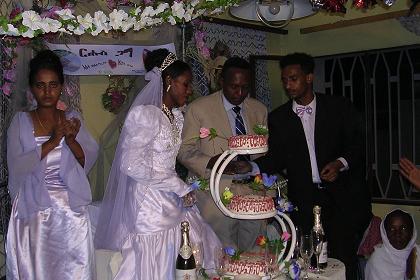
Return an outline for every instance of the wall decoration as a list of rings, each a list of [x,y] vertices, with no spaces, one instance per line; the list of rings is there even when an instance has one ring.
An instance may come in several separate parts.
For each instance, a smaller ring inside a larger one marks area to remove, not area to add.
[[[150,27],[168,23],[172,25],[188,22],[202,15],[211,15],[219,13],[231,6],[237,4],[240,0],[189,0],[187,1],[175,1],[170,4],[165,2],[145,4],[144,1],[140,6],[132,8],[128,13],[124,9],[119,10],[115,9],[107,16],[103,11],[96,11],[93,16],[89,12],[85,15],[74,15],[73,10],[68,7],[64,8],[58,7],[52,7],[43,12],[31,10],[23,11],[8,17],[0,16],[0,35],[15,36],[20,36],[29,38],[33,38],[46,33],[63,33],[74,35],[90,34],[96,36],[102,32],[107,33],[112,30],[126,32],[130,30],[139,31]]]

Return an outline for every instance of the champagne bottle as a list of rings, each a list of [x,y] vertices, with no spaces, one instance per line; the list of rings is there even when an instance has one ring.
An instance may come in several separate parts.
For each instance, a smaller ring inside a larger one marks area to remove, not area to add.
[[[194,256],[192,252],[192,249],[190,245],[189,236],[189,224],[186,220],[181,223],[181,232],[182,236],[181,245],[178,256],[176,262],[176,267],[175,280],[184,280],[186,279],[191,280],[196,280],[196,266]]]
[[[315,268],[316,268],[316,253],[315,255],[316,247],[315,235],[316,236],[322,240],[321,251],[319,255],[319,268],[324,270],[327,266],[328,257],[327,248],[327,241],[324,230],[323,229],[321,219],[321,207],[317,205],[315,205],[313,209],[314,217],[314,225],[312,231],[314,238],[314,252],[313,257],[311,261],[311,266]]]

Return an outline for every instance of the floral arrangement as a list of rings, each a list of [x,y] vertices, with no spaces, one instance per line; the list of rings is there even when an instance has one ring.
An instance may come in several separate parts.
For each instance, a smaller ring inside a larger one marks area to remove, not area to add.
[[[273,175],[268,176],[265,172],[261,174],[257,174],[254,178],[254,179],[249,185],[250,188],[255,191],[264,191],[272,189],[275,189],[276,185],[277,176]]]
[[[127,93],[130,91],[134,84],[134,79],[127,78],[124,76],[109,76],[109,85],[104,94],[102,94],[102,102],[103,106],[106,110],[115,114],[119,112],[127,97]],[[126,87],[126,80],[128,80],[128,84]]]
[[[2,59],[3,79],[3,83],[1,89],[6,96],[11,96],[12,86],[15,81],[16,75],[16,70],[17,55],[16,48],[17,44],[15,40],[5,39],[4,42],[4,53],[5,57]]]
[[[102,11],[96,11],[93,16],[89,12],[85,15],[74,15],[70,8],[51,8],[49,13],[39,13],[33,10],[29,10],[18,13],[12,17],[0,16],[0,35],[15,36],[20,36],[30,38],[36,37],[42,34],[59,32],[74,35],[90,34],[96,36],[102,32],[107,33],[112,30],[126,32],[131,29],[137,31],[165,23],[169,23],[173,25],[184,22],[188,22],[202,15],[210,15],[219,13],[229,7],[237,4],[240,0],[187,0],[183,1],[174,1],[170,4],[165,2],[147,4],[145,0],[139,7],[133,7],[128,13],[123,10],[114,9],[108,16]]]
[[[280,239],[268,240],[270,239],[266,236],[261,235],[257,237],[256,242],[256,244],[262,248],[268,248],[273,251],[280,252],[285,248],[284,243],[290,240],[291,234],[286,231],[284,232],[283,232]]]

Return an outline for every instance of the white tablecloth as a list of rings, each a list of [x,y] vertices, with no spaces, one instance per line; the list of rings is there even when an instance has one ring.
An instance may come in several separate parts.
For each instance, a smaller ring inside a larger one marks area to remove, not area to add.
[[[111,251],[105,250],[96,250],[96,264],[97,280],[112,280],[115,276],[117,272],[122,260],[122,255],[118,252]],[[320,274],[316,274],[309,272],[310,280],[345,280],[345,268],[344,264],[340,261],[336,259],[329,258],[327,268]],[[285,279],[284,277],[280,277],[276,280],[281,280]],[[303,277],[303,270],[301,275]]]
[[[336,259],[330,258],[328,260],[328,265],[326,269],[320,274],[314,274],[310,272],[309,271],[309,275],[310,279],[332,280],[344,280],[346,279],[345,274],[345,264],[340,261]]]

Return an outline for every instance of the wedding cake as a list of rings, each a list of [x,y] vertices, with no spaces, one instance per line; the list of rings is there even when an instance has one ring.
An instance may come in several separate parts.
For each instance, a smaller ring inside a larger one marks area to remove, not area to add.
[[[258,276],[260,277],[266,275],[266,267],[263,253],[261,254],[247,252],[241,254],[239,260],[229,259],[226,269],[226,274],[234,276],[240,275],[248,278],[250,278],[246,276]]]
[[[251,194],[249,195],[234,195],[227,207],[231,211],[235,213],[242,214],[258,214],[269,213],[275,211],[275,207],[274,203],[273,198],[269,196],[264,196]]]
[[[266,150],[267,148],[267,137],[263,135],[235,135],[237,136],[233,136],[229,137],[228,142],[228,146],[230,150],[259,150],[261,149]]]

